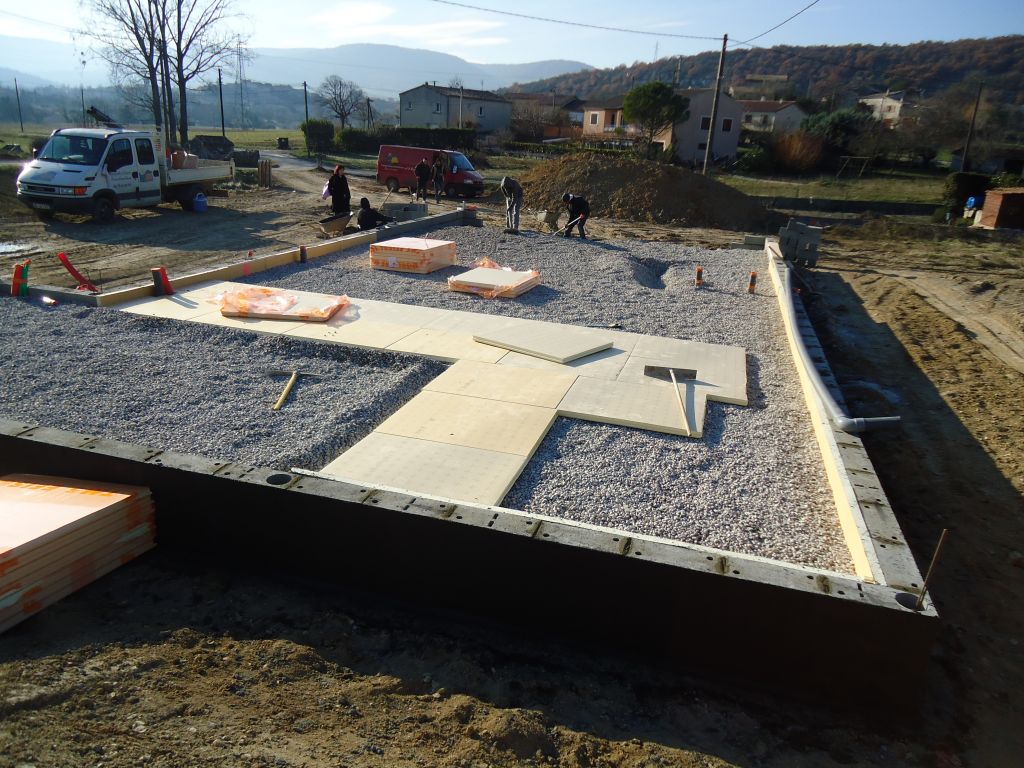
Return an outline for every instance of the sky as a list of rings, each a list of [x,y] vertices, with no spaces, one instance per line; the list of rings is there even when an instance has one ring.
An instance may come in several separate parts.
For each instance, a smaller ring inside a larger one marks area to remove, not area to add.
[[[820,0],[812,5],[811,0],[592,0],[576,3],[524,0],[514,3],[491,0],[471,0],[457,4],[426,0],[367,0],[363,2],[312,0],[233,0],[240,17],[231,20],[235,30],[249,37],[249,46],[264,48],[327,48],[355,42],[383,43],[442,51],[479,63],[518,63],[552,59],[570,59],[601,68],[719,49],[722,34],[728,34],[731,43],[750,40],[759,46],[864,43],[905,43],[1024,33],[1024,2],[1020,0],[977,0],[972,3],[950,0]],[[74,30],[88,24],[88,0],[47,0],[42,7],[16,0],[0,0],[0,34],[71,43]],[[487,12],[485,8],[576,23],[560,24]],[[646,34],[586,28],[579,24],[635,30]],[[809,5],[813,6],[773,31],[763,34]]]

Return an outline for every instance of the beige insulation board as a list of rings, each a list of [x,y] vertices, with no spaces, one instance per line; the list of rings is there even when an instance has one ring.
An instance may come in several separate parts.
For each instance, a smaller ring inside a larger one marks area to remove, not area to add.
[[[0,632],[8,628],[67,594],[86,585],[122,562],[152,547],[154,543],[152,500],[148,488],[37,475],[19,474],[0,477]]]
[[[696,370],[698,380],[708,388],[708,399],[741,405],[747,405],[746,351],[740,347],[711,344],[661,337],[646,336],[639,339],[633,349],[629,360],[618,377],[621,380],[642,381],[645,377],[643,371],[645,365],[654,365],[685,369]]]
[[[384,433],[376,430],[317,473],[370,487],[391,487],[403,489],[414,495],[422,494],[462,500],[485,505],[497,505],[517,479],[529,458],[521,455]]]
[[[528,458],[535,450],[552,424],[556,414],[555,409],[440,392],[423,391],[376,428],[377,432],[481,449],[487,451],[509,453]]]
[[[287,336],[373,349],[384,349],[418,330],[416,326],[403,325],[369,320],[360,320],[336,323],[332,320],[324,323],[301,324],[291,330],[285,331]]]
[[[76,529],[34,549],[29,556],[7,558],[0,566],[0,594],[7,592],[16,581],[22,581],[38,573],[45,573],[75,559],[82,552],[98,551],[118,545],[155,537],[155,519],[150,499],[145,499],[145,504],[141,503],[116,514],[108,515],[96,524]]]
[[[449,278],[448,283],[450,289],[460,291],[481,294],[492,298],[496,296],[511,298],[517,297],[540,284],[540,276],[535,271],[513,271],[490,268],[476,268]]]
[[[562,400],[558,408],[559,415],[673,434],[699,437],[702,431],[705,406],[703,389],[691,387],[684,398],[691,430],[687,431],[678,402],[671,388],[631,382],[605,380],[580,376]]]
[[[146,552],[154,546],[153,540],[140,540],[119,546],[114,550],[103,553],[84,553],[75,562],[68,564],[62,573],[54,573],[44,578],[22,584],[0,597],[0,633],[4,632],[33,615]]]
[[[373,268],[387,270],[402,271],[423,274],[456,264],[456,244],[452,241],[433,240],[425,238],[404,237],[371,244],[369,249],[370,263]]]
[[[420,329],[387,347],[390,351],[414,353],[448,362],[453,362],[460,359],[468,359],[486,362],[497,362],[506,354],[506,350],[493,346],[476,342],[471,334],[427,329]]]
[[[559,373],[526,369],[467,360],[461,360],[451,365],[448,369],[425,386],[423,390],[550,408],[556,408],[577,378],[574,373]]]
[[[116,305],[118,309],[129,313],[174,319],[188,320],[204,314],[219,313],[219,305],[212,300],[217,294],[230,289],[239,287],[243,284],[221,281],[214,281],[197,285],[188,289],[177,292],[170,296],[148,297]]]
[[[615,342],[609,335],[558,324],[522,321],[511,324],[503,329],[474,334],[474,340],[483,343],[562,364],[611,348]]]

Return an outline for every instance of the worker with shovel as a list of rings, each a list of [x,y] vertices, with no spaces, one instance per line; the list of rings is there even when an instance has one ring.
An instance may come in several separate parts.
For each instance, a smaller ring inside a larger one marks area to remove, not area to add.
[[[500,188],[506,200],[506,227],[504,232],[518,234],[524,192],[522,187],[516,179],[505,176],[501,179]]]
[[[569,222],[566,226],[563,233],[565,237],[571,237],[573,226],[577,227],[581,238],[586,239],[585,222],[590,214],[590,207],[588,201],[581,196],[565,193],[561,198],[567,205],[569,213]]]

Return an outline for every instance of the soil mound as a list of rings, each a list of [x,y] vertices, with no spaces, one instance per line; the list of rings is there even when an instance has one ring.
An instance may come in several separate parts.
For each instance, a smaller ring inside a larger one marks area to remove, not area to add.
[[[683,168],[632,157],[586,153],[570,155],[542,164],[521,177],[526,205],[536,209],[565,210],[561,197],[566,191],[581,195],[589,201],[594,216],[652,223],[748,231],[764,231],[768,223],[768,212],[748,196],[728,186]]]

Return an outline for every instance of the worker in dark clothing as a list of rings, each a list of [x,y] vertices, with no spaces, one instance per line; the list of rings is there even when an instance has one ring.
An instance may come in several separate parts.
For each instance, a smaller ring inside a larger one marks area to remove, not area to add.
[[[431,167],[427,162],[425,157],[415,167],[414,172],[417,179],[417,189],[415,195],[414,200],[418,200],[422,193],[422,198],[426,203],[427,195],[427,189],[428,183],[431,177]]]
[[[358,214],[357,221],[360,230],[367,230],[375,228],[385,223],[392,221],[392,217],[385,216],[371,207],[368,199],[364,197],[360,201],[360,209]]]
[[[500,188],[506,200],[506,224],[505,233],[518,233],[524,192],[522,187],[516,179],[506,176],[501,179]]]
[[[435,158],[431,171],[431,177],[433,184],[435,195],[435,203],[439,203],[440,196],[444,189],[445,181],[445,174],[443,160],[439,153]]]
[[[332,210],[334,214],[342,214],[350,212],[351,195],[348,182],[342,165],[336,165],[333,173],[328,182],[327,190],[331,197],[332,201]]]
[[[377,210],[371,207],[369,200],[364,197],[360,199],[357,221],[360,230],[367,230],[375,228],[389,222],[394,221],[392,217],[385,216]]]
[[[569,213],[569,223],[566,228],[565,233],[565,237],[571,237],[573,226],[577,227],[581,238],[586,238],[585,223],[590,214],[590,206],[586,199],[580,196],[566,193],[561,198],[567,205]]]

